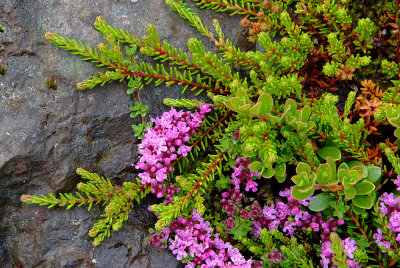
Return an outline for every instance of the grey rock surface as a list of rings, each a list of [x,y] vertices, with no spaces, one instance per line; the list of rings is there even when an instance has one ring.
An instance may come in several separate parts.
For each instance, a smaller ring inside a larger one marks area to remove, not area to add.
[[[44,39],[44,34],[48,31],[79,40],[94,47],[103,41],[101,35],[92,27],[97,16],[103,16],[110,25],[130,31],[140,37],[146,34],[146,26],[151,23],[157,26],[160,37],[187,51],[186,40],[199,34],[160,0],[119,1],[115,0],[0,0],[0,22],[6,30],[0,34],[0,64],[7,67],[6,75],[0,75],[0,261],[1,267],[176,267],[180,265],[169,252],[145,245],[145,238],[155,219],[146,207],[155,200],[146,199],[131,215],[121,231],[114,233],[97,248],[93,248],[87,233],[101,212],[101,208],[94,208],[88,213],[85,207],[77,207],[67,211],[62,208],[48,209],[44,207],[24,205],[19,201],[23,193],[39,195],[49,193],[72,192],[80,179],[75,173],[77,166],[104,175],[117,184],[135,178],[135,171],[131,164],[137,161],[137,141],[134,137],[130,125],[136,122],[129,118],[129,108],[135,100],[135,96],[125,94],[127,83],[114,83],[88,91],[76,91],[76,83],[102,70],[51,44]],[[142,101],[150,107],[150,115],[155,116],[167,108],[161,103],[164,97],[179,98],[180,87],[155,87],[148,85],[142,92]],[[233,18],[226,15],[196,9],[210,28],[213,17],[219,20],[227,36],[235,43],[240,37],[239,18]],[[58,84],[56,89],[47,88],[46,81],[54,81]],[[201,38],[211,48],[211,43]]]

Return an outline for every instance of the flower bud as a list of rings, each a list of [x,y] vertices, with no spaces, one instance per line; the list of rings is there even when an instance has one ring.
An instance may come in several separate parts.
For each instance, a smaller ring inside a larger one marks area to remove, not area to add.
[[[21,196],[21,200],[23,203],[27,203],[29,204],[33,203],[33,197],[32,195],[28,195],[24,194]]]

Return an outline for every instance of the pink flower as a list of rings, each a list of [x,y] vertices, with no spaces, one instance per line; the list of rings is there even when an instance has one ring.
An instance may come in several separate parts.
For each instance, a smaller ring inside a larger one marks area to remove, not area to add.
[[[399,203],[400,199],[397,197],[395,198],[393,193],[388,194],[386,192],[382,194],[382,195],[379,199],[384,202],[384,203],[390,207],[394,207]]]
[[[210,107],[209,109],[209,104],[207,104],[199,103],[200,113],[203,114],[204,114],[211,111]]]
[[[191,149],[191,147],[184,144],[190,140],[190,134],[196,133],[194,128],[199,126],[204,118],[204,114],[209,111],[208,106],[205,104],[200,106],[200,113],[194,113],[181,111],[177,111],[172,107],[170,111],[162,113],[164,115],[151,120],[155,123],[154,127],[147,127],[143,138],[139,147],[140,158],[135,167],[144,171],[138,175],[143,185],[147,185],[151,184],[153,188],[152,192],[159,197],[165,196],[169,202],[172,202],[172,195],[177,193],[180,189],[167,189],[162,184],[167,177],[168,173],[172,172],[171,162],[177,159],[176,153],[185,157],[187,156]]]
[[[249,179],[246,185],[245,190],[245,191],[249,191],[251,188],[252,192],[256,192],[257,190],[257,188],[258,184],[254,181],[250,179],[250,181]]]
[[[400,175],[398,175],[396,179],[393,181],[395,185],[399,186],[395,189],[399,191],[400,191]]]

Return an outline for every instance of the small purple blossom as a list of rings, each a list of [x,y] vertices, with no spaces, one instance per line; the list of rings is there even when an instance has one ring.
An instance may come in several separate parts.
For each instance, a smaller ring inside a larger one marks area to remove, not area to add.
[[[252,260],[246,260],[237,248],[219,238],[218,234],[214,234],[209,222],[204,220],[194,209],[192,218],[184,219],[179,217],[176,222],[172,222],[165,234],[168,233],[169,248],[179,261],[187,257],[186,267],[197,267],[197,266],[213,268],[214,267],[237,267],[250,268],[252,265]],[[174,237],[172,238],[170,233],[174,232]]]
[[[390,215],[388,227],[389,228],[395,233],[399,233],[400,231],[400,213],[399,211],[395,211]]]
[[[388,218],[387,225],[386,227],[390,230],[391,234],[394,236],[396,241],[400,242],[400,197],[395,197],[393,193],[388,193],[384,192],[379,198],[381,201],[378,210],[383,216]],[[377,228],[377,232],[373,234],[373,239],[374,237],[376,243],[381,246],[381,251],[384,253],[388,252],[392,247],[389,241],[384,236],[389,234],[383,234],[381,228]],[[400,180],[398,176],[397,181]]]
[[[349,268],[356,268],[361,267],[354,259],[354,253],[358,248],[356,245],[356,241],[349,238],[344,239],[346,240],[341,240],[341,245],[344,246],[344,253],[348,254],[347,255],[347,258],[346,263],[349,264]],[[322,242],[321,247],[321,255],[320,253],[321,259],[320,263],[324,268],[333,267],[338,267],[332,263],[333,257],[333,252],[331,249],[331,241],[329,240],[325,240],[327,241]]]
[[[396,206],[399,203],[400,199],[400,198],[397,197],[395,198],[393,193],[388,194],[388,193],[384,192],[386,193],[381,194],[383,195],[379,198],[384,203],[390,207],[392,208]]]
[[[390,242],[384,239],[384,236],[381,229],[379,228],[377,228],[377,232],[373,234],[373,237],[375,241],[378,245],[382,245],[387,249],[391,249],[391,247]],[[384,249],[382,249],[382,252],[384,253],[388,252]]]
[[[393,182],[396,186],[399,186],[395,189],[399,191],[400,191],[400,176],[399,174]]]
[[[282,260],[285,259],[284,255],[282,253],[275,249],[276,250],[274,250],[268,254],[267,253],[266,258],[276,263],[278,263]]]
[[[184,144],[186,142],[190,140],[190,135],[194,134],[194,129],[200,125],[204,118],[204,114],[210,111],[208,104],[200,104],[200,112],[193,113],[191,112],[178,111],[173,108],[169,111],[164,113],[161,117],[151,119],[155,124],[153,128],[148,127],[139,147],[140,158],[135,167],[143,171],[137,175],[143,185],[152,185],[153,187],[151,191],[160,198],[164,196],[167,198],[167,203],[172,202],[172,195],[178,193],[180,189],[164,189],[163,182],[167,179],[167,175],[172,172],[171,162],[175,160],[180,156],[186,157],[192,148]]]

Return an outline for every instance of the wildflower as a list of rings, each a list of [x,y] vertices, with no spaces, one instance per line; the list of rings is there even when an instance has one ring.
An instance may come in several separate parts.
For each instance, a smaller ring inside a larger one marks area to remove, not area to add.
[[[344,239],[346,240],[341,240],[341,245],[344,246],[344,253],[348,254],[347,255],[347,259],[346,262],[349,266],[347,267],[351,268],[362,267],[354,260],[354,253],[358,248],[356,245],[356,241],[349,238]],[[321,246],[321,255],[320,253],[321,259],[320,263],[324,268],[333,267],[337,267],[334,265],[330,265],[333,259],[333,252],[331,249],[331,242],[332,241],[328,240],[324,242],[323,242]]]
[[[386,249],[390,249],[391,247],[389,241],[385,240],[381,229],[379,228],[377,228],[377,232],[372,235],[374,236],[372,236],[377,244],[379,245],[383,245]],[[383,249],[381,249],[383,253],[384,253],[388,252]]]
[[[235,247],[219,238],[218,234],[214,235],[212,228],[210,228],[210,222],[204,220],[200,214],[198,214],[196,210],[193,210],[193,216],[188,219],[178,218],[176,222],[171,223],[170,227],[175,234],[175,238],[169,238],[170,248],[178,260],[181,260],[190,256],[192,260],[187,261],[186,267],[194,267],[198,266],[205,267],[246,267],[250,268],[252,264],[252,260],[246,260],[236,247]]]
[[[267,254],[266,253],[266,258],[276,263],[280,262],[281,260],[285,259],[284,255],[276,249],[271,252]]]
[[[395,189],[399,191],[400,191],[400,175],[398,175],[394,181],[393,181],[396,186],[399,186]]]
[[[168,112],[166,112],[160,117],[151,119],[155,124],[153,128],[148,127],[139,147],[139,152],[141,156],[135,167],[143,171],[137,175],[144,186],[150,184],[153,186],[152,193],[156,194],[159,198],[165,196],[169,202],[172,202],[172,195],[177,193],[180,189],[164,188],[163,183],[167,178],[167,174],[172,172],[171,162],[177,159],[179,155],[186,157],[192,148],[183,143],[190,140],[190,135],[194,133],[194,128],[198,127],[202,122],[204,118],[204,114],[210,111],[208,104],[200,104],[200,112],[195,113],[178,111],[173,108]]]
[[[379,199],[384,202],[384,203],[390,207],[395,207],[400,200],[398,197],[394,198],[394,194],[392,193],[389,194],[385,192],[382,195]]]
[[[400,212],[398,211],[394,211],[390,216],[389,220],[388,229],[389,227],[392,231],[393,232],[397,233],[400,232]]]

